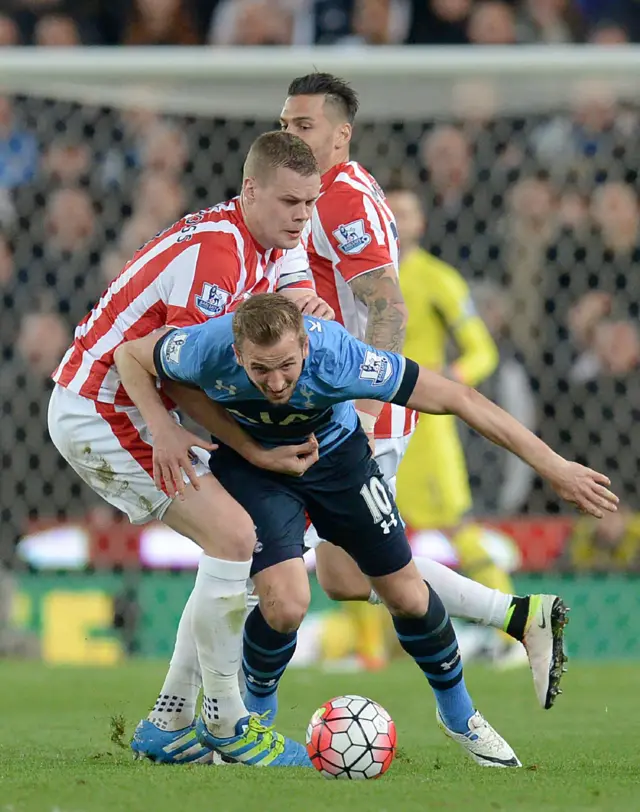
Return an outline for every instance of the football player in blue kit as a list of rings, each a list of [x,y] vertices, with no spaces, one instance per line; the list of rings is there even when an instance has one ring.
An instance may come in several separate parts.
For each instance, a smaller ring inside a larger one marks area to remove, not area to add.
[[[394,499],[372,456],[352,400],[396,403],[425,413],[457,415],[484,436],[521,457],[554,487],[561,497],[596,517],[616,509],[617,499],[607,488],[607,477],[561,457],[513,418],[472,389],[445,378],[396,353],[379,350],[354,338],[340,324],[302,316],[295,304],[279,294],[263,294],[243,302],[235,313],[194,327],[170,329],[121,345],[114,358],[124,386],[144,417],[149,410],[164,408],[157,390],[157,378],[197,388],[227,411],[229,431],[216,434],[220,444],[210,457],[210,471],[253,519],[258,536],[250,573],[260,600],[245,621],[243,647],[243,669],[247,687],[246,709],[269,723],[275,718],[277,686],[295,650],[297,630],[307,610],[311,593],[303,558],[306,515],[324,538],[330,538],[353,557],[392,615],[399,642],[424,673],[435,694],[438,722],[447,735],[462,745],[479,765],[499,767],[521,766],[513,750],[476,709],[466,689],[455,632],[440,598],[418,574]],[[241,456],[245,435],[266,446],[300,443],[313,434],[318,444],[319,460],[300,477],[290,477],[254,467]],[[185,430],[182,450],[158,460],[158,475],[170,489],[180,490],[189,465],[188,444],[194,437]],[[233,740],[215,738],[210,729],[216,718],[216,698],[205,695],[202,713],[195,727],[201,744],[234,759]]]

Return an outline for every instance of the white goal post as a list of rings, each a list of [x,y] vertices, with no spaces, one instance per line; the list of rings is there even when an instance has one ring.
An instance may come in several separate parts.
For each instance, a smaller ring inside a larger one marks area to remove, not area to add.
[[[160,106],[168,112],[269,118],[279,109],[288,80],[318,68],[353,81],[362,98],[362,118],[370,120],[396,118],[411,120],[448,114],[460,104],[472,105],[477,87],[489,84],[502,112],[514,113],[566,107],[587,82],[605,82],[618,99],[637,99],[640,92],[640,47],[628,46],[609,48],[591,46],[420,47],[384,48],[142,48],[6,49],[0,53],[0,90],[96,104]]]

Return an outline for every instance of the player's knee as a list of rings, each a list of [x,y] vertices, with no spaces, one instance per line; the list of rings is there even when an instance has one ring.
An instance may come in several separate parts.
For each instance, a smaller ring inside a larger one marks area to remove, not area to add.
[[[326,594],[331,600],[338,601],[360,601],[367,600],[371,592],[371,587],[364,577],[360,578],[355,581],[351,579],[333,575],[320,580],[320,584]]]
[[[261,603],[261,610],[264,617],[269,626],[276,631],[285,634],[293,632],[297,630],[301,624],[307,612],[310,600],[303,595],[298,595],[287,598],[279,599],[270,598],[267,602]]]
[[[350,584],[340,581],[334,582],[330,580],[327,582],[326,580],[320,583],[326,595],[333,601],[351,601],[360,599],[353,588],[350,588]]]
[[[256,533],[254,524],[248,515],[243,513],[225,527],[224,532],[216,531],[215,535],[209,531],[205,533],[203,538],[197,540],[208,555],[236,560],[246,561],[252,557],[256,543]]]
[[[350,581],[349,577],[342,573],[337,568],[331,567],[317,567],[316,573],[320,586],[329,598],[335,601],[348,601],[354,599],[353,595],[354,591],[353,585]]]
[[[353,559],[343,550],[328,543],[323,543],[317,550],[317,563],[316,574],[320,585],[329,598],[335,601],[346,601],[367,600],[371,591],[371,586],[368,580],[362,573]]]
[[[387,592],[384,597],[384,602],[391,614],[398,617],[421,617],[425,615],[428,607],[429,593],[428,588],[424,581],[411,579],[411,582],[406,582],[394,589]]]

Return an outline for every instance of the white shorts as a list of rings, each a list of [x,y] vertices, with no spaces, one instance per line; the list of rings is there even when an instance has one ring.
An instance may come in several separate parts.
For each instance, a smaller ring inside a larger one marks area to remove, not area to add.
[[[383,476],[395,497],[396,493],[396,486],[397,472],[413,432],[403,437],[376,440],[374,457],[380,468]],[[325,540],[320,539],[313,525],[310,525],[305,534],[305,546],[309,548],[315,548]]]
[[[48,424],[51,439],[62,456],[83,480],[103,499],[126,514],[133,524],[143,524],[155,519],[162,519],[173,499],[156,488],[153,477],[153,457],[152,438],[137,408],[92,401],[56,384],[49,403]],[[193,466],[198,477],[209,473],[208,453],[202,449],[192,448],[197,460]],[[186,483],[189,479],[183,474]]]

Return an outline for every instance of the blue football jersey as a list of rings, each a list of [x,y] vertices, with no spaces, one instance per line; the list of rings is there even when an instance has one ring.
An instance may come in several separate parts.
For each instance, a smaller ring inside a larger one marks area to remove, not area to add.
[[[306,317],[304,321],[309,340],[309,353],[292,397],[286,405],[272,405],[250,380],[236,359],[233,347],[232,313],[199,325],[174,330],[161,338],[155,348],[155,364],[159,377],[196,386],[225,408],[250,435],[267,446],[301,442],[311,434],[315,434],[323,454],[335,448],[360,426],[352,401],[357,398],[406,403],[417,378],[417,364],[395,353],[379,350],[354,338],[339,323]]]

